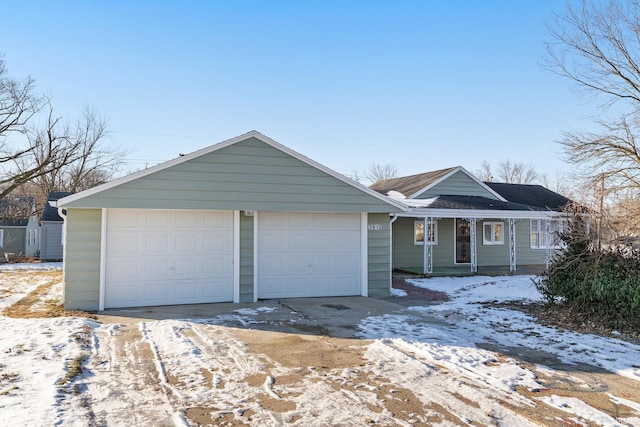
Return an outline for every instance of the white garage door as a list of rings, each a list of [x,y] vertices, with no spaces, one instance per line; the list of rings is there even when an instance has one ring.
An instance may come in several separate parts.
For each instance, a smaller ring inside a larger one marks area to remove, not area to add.
[[[200,211],[138,210],[110,209],[107,213],[107,226],[105,288],[105,308],[233,301],[233,212]]]
[[[258,298],[276,298],[361,295],[361,235],[360,214],[260,212],[258,216]]]

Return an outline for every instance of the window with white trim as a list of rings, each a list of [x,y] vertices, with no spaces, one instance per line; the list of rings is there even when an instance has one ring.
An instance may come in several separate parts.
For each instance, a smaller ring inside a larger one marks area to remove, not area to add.
[[[561,248],[560,234],[562,231],[562,221],[555,219],[548,220],[542,219],[532,219],[530,222],[531,249]]]
[[[504,245],[504,222],[483,222],[483,245]]]
[[[414,223],[414,245],[424,245],[424,221],[416,220]],[[433,221],[434,222],[428,223],[428,227],[427,244],[432,245],[437,245],[437,222]]]

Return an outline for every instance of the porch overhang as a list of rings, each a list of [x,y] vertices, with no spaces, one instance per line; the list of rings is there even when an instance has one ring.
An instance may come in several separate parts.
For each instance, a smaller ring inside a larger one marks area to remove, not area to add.
[[[524,219],[536,219],[557,218],[567,216],[562,212],[546,210],[536,211],[491,210],[459,209],[422,209],[414,208],[404,212],[397,213],[397,217],[424,218],[432,217],[437,218],[476,218],[480,219],[485,218]]]

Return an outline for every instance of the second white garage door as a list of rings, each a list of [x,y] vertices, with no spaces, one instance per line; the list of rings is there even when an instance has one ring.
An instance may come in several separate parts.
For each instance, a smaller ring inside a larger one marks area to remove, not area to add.
[[[107,214],[105,277],[105,308],[220,302],[233,300],[233,212],[219,211],[108,209]]]
[[[341,213],[301,213],[279,212],[260,212],[258,216],[258,298],[282,298],[361,295],[361,214]]]

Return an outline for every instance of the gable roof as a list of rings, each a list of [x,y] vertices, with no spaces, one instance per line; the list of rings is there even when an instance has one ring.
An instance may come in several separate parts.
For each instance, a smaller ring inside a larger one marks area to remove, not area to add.
[[[457,173],[462,172],[484,189],[495,196],[499,200],[506,201],[502,196],[461,166],[457,166],[444,169],[403,177],[379,181],[371,185],[370,188],[382,194],[388,195],[390,191],[395,191],[400,193],[410,199],[415,198]]]
[[[427,187],[431,186],[433,183],[438,182],[444,177],[449,175],[453,171],[457,169],[456,167],[452,167],[444,169],[418,174],[402,177],[378,181],[370,186],[369,188],[382,194],[386,195],[391,191],[399,192],[409,198],[412,195]]]
[[[124,201],[123,192],[129,191],[132,186],[140,184],[147,186],[145,191],[157,197],[151,207],[160,207],[162,195],[158,188],[151,189],[149,180],[156,179],[159,175],[149,176],[153,174],[174,174],[179,180],[184,178],[192,166],[202,165],[204,159],[213,159],[209,154],[215,154],[223,157],[229,154],[229,150],[243,151],[235,154],[235,159],[243,159],[242,170],[236,170],[236,174],[223,171],[235,165],[220,164],[219,169],[209,171],[211,176],[215,176],[227,182],[237,176],[243,186],[241,191],[252,191],[250,183],[245,182],[247,177],[253,175],[255,170],[246,162],[257,157],[246,145],[251,141],[255,141],[275,153],[280,152],[299,165],[309,166],[315,169],[314,174],[331,179],[334,184],[336,179],[347,186],[342,189],[351,189],[345,194],[330,196],[338,203],[348,203],[349,194],[369,200],[385,212],[399,212],[406,209],[402,203],[388,198],[310,159],[256,131],[252,131],[247,133],[160,164],[79,193],[62,198],[57,202],[56,206],[80,207],[121,207],[101,204],[95,197],[103,196],[112,203],[117,197]],[[268,175],[279,179],[254,184],[253,188],[269,186],[267,190],[271,194],[275,188],[279,191],[286,187],[297,185],[297,197],[315,198],[312,194],[304,193],[303,183],[295,182],[281,182],[288,177],[282,174],[286,168],[281,168],[280,171],[275,170]],[[202,208],[229,209],[233,204],[233,195],[228,192],[225,200],[208,200],[207,206]],[[125,199],[129,205],[136,204],[134,199]],[[261,208],[245,207],[240,209],[262,210]],[[201,195],[210,189],[199,189]],[[198,204],[191,199],[190,203],[194,206]],[[265,190],[263,197],[270,197]],[[165,181],[164,182],[172,185],[174,181]],[[277,203],[278,199],[273,199],[273,203]]]
[[[52,222],[63,222],[63,220],[58,213],[58,209],[50,204],[49,202],[58,200],[74,193],[70,192],[51,192],[48,196],[47,201],[42,212],[41,221]]]
[[[511,202],[527,205],[542,209],[557,211],[561,211],[569,204],[574,203],[570,199],[539,185],[502,183],[490,182],[485,182],[485,184],[493,189],[500,194],[507,200]]]

